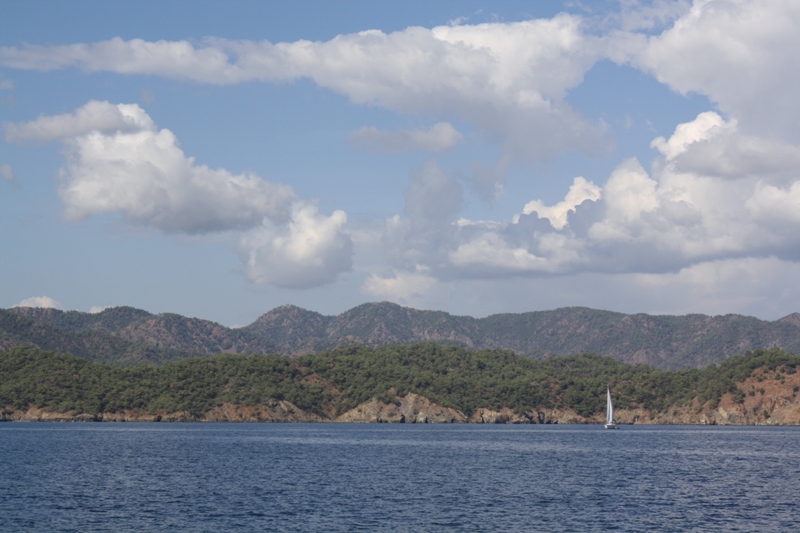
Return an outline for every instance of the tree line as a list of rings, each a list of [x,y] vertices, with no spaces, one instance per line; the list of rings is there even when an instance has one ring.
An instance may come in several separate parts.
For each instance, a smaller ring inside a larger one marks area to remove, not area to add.
[[[800,357],[777,349],[751,351],[705,368],[674,371],[659,370],[645,365],[632,365],[593,353],[536,360],[505,350],[474,350],[431,343],[374,347],[353,346],[302,356],[221,354],[153,365],[122,368],[43,350],[19,347],[0,353],[0,407],[7,412],[33,406],[57,412],[98,414],[137,410],[148,413],[186,412],[198,417],[224,403],[259,407],[271,400],[287,400],[302,409],[328,418],[342,413],[376,396],[388,402],[413,391],[443,406],[458,409],[468,416],[479,408],[510,408],[520,413],[543,408],[570,408],[584,418],[605,411],[605,386],[611,385],[617,408],[641,407],[655,413],[696,401],[715,408],[724,393],[732,393],[739,402],[745,393],[737,385],[759,368],[780,376],[796,373]]]

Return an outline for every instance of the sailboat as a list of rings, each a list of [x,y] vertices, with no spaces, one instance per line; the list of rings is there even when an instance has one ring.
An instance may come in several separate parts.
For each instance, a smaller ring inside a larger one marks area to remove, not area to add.
[[[614,422],[614,417],[613,406],[610,391],[610,387],[607,386],[607,408],[605,428],[608,429],[618,429],[618,426]]]

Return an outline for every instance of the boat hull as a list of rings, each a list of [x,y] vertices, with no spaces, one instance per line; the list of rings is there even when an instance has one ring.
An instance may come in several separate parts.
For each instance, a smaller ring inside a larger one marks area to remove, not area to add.
[[[615,424],[605,424],[605,429],[618,429],[618,426]]]

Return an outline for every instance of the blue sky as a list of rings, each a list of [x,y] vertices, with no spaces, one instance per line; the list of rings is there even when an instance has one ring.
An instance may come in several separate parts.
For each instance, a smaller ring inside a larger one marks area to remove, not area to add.
[[[800,8],[792,3],[735,1],[640,2],[626,1],[589,2],[31,2],[9,1],[0,6],[0,307],[31,305],[90,311],[119,304],[210,319],[226,325],[245,325],[277,305],[292,304],[333,315],[367,301],[384,301],[472,316],[582,306],[634,313],[742,313],[772,320],[798,310],[800,231],[800,58]]]

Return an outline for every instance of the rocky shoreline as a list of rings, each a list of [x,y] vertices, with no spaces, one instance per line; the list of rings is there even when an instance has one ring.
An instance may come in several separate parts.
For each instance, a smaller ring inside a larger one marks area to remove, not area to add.
[[[604,416],[583,417],[570,409],[537,409],[519,413],[507,408],[497,410],[478,408],[469,416],[458,410],[438,405],[427,398],[413,393],[400,397],[390,390],[385,398],[374,398],[338,416],[325,417],[305,411],[285,400],[273,400],[258,406],[223,404],[198,417],[186,412],[158,413],[130,410],[121,412],[92,414],[71,412],[59,413],[32,406],[25,410],[12,410],[7,408],[0,413],[0,421],[42,422],[317,422],[364,423],[460,423],[483,424],[603,424]],[[652,413],[644,409],[617,409],[615,413],[618,424],[709,425],[800,425],[800,404],[795,387],[798,375],[788,383],[762,379],[755,374],[739,386],[744,395],[737,400],[732,393],[725,394],[717,406],[699,405],[697,400],[687,405],[671,407],[666,412]]]

